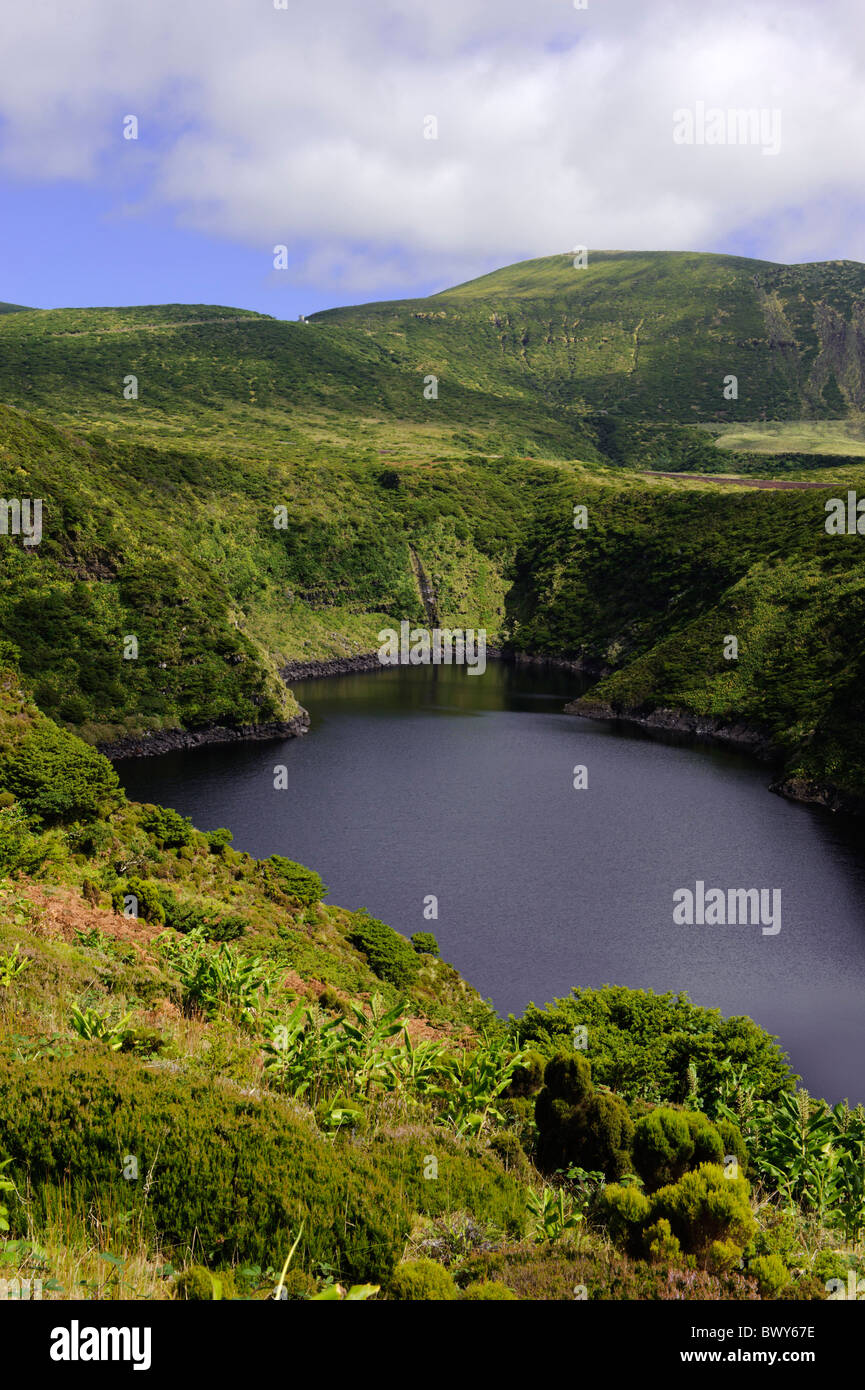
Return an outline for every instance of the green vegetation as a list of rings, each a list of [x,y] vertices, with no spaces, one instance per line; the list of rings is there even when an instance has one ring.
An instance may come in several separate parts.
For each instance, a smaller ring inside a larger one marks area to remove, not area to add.
[[[40,1274],[47,1297],[483,1300],[602,1298],[816,1298],[863,1267],[865,1112],[813,1098],[799,1087],[780,1045],[748,1018],[727,1018],[676,995],[605,986],[502,1020],[441,957],[431,932],[405,938],[368,914],[333,907],[318,873],[281,855],[258,862],[234,849],[229,829],[201,830],[171,809],[129,803],[97,743],[207,727],[282,731],[302,713],[279,673],[294,663],[374,652],[379,629],[405,618],[486,629],[490,645],[579,660],[595,683],[576,709],[649,719],[661,712],[751,736],[789,794],[858,806],[865,796],[865,579],[858,537],[826,536],[824,500],[865,484],[859,441],[865,374],[851,320],[865,288],[865,268],[846,262],[788,268],[721,256],[592,253],[586,272],[560,256],[516,266],[426,300],[331,311],[302,326],[212,306],[40,311],[0,305],[0,453],[5,495],[43,499],[43,536],[37,548],[0,535],[0,1265],[5,1273]],[[653,472],[726,473],[818,481],[831,491],[757,491]],[[726,373],[740,375],[739,397],[723,399]],[[738,662],[723,659],[728,633],[739,637]],[[426,376],[439,377],[438,398],[423,397]]]

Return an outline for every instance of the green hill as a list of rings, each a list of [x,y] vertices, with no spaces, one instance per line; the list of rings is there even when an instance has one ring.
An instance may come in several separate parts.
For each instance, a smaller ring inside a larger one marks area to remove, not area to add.
[[[863,572],[858,538],[828,537],[823,526],[825,498],[861,485],[865,469],[856,454],[735,454],[711,442],[757,408],[774,417],[773,448],[804,414],[813,423],[786,441],[860,450],[862,267],[846,262],[792,268],[715,255],[592,252],[583,271],[561,256],[515,265],[431,298],[333,311],[296,324],[215,305],[24,311],[0,318],[0,453],[5,495],[42,497],[45,537],[35,549],[10,539],[0,549],[0,636],[43,710],[93,740],[106,741],[151,730],[266,725],[296,718],[299,710],[278,675],[289,664],[373,652],[381,627],[426,613],[417,574],[427,574],[441,624],[486,628],[490,644],[573,659],[606,674],[595,705],[640,720],[663,708],[722,728],[745,720],[780,764],[784,785],[797,794],[856,804],[865,790],[859,697],[865,657],[860,619]],[[644,477],[651,469],[753,473],[819,482],[832,491],[750,493]],[[740,634],[742,658],[719,666],[718,631]],[[723,402],[717,389],[728,371],[740,375],[739,400]],[[572,529],[573,505],[591,507],[586,536]],[[438,377],[438,399],[424,399],[423,383]],[[123,656],[130,634],[139,642],[137,659]],[[784,637],[801,632],[791,656]]]
[[[313,324],[335,324],[391,345],[399,362],[423,362],[443,377],[483,389],[543,398],[553,406],[605,411],[623,419],[686,423],[840,416],[865,408],[865,351],[861,331],[865,300],[865,266],[850,261],[788,266],[730,256],[690,253],[589,251],[587,266],[575,268],[572,254],[542,258],[511,266],[428,298],[332,310],[312,317]],[[727,373],[739,377],[738,400],[723,399],[723,385]]]
[[[824,1298],[827,1278],[861,1274],[863,1113],[798,1096],[783,1050],[752,1021],[631,988],[584,990],[505,1023],[445,961],[426,931],[408,941],[377,920],[330,905],[317,874],[277,855],[259,862],[166,808],[128,803],[109,762],[90,745],[155,731],[284,732],[303,716],[280,674],[289,663],[374,652],[378,630],[403,618],[486,628],[490,644],[580,662],[596,679],[579,711],[743,733],[774,759],[790,794],[860,808],[865,804],[865,576],[860,537],[825,534],[824,499],[865,487],[865,465],[839,447],[858,435],[862,266],[780,267],[722,257],[605,253],[580,272],[555,257],[516,266],[424,301],[335,311],[302,325],[210,305],[10,312],[0,316],[0,1123],[0,1260],[8,1274],[44,1278],[46,1297],[268,1298],[282,1275],[289,1298],[339,1296],[335,1280],[377,1284],[389,1299],[504,1299],[643,1298]],[[643,473],[652,464],[704,471],[731,467],[710,430],[761,417],[790,424],[787,453],[735,455],[736,466],[822,486],[763,491]],[[38,544],[15,532],[15,508],[29,498],[43,507]],[[728,415],[717,399],[718,376],[739,370],[742,392]],[[578,1026],[591,1038],[589,1059],[574,1050]],[[739,638],[738,661],[723,658],[728,633]]]

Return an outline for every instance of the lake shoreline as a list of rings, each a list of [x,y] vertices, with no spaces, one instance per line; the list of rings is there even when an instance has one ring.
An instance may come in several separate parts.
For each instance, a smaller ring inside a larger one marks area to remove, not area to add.
[[[644,714],[636,710],[617,710],[607,702],[581,697],[566,704],[564,712],[581,717],[641,728],[649,732],[680,734],[690,744],[709,744],[739,751],[760,762],[774,767],[778,775],[768,786],[768,791],[798,803],[818,806],[829,811],[858,816],[865,815],[865,800],[844,792],[831,784],[818,783],[804,778],[784,777],[781,772],[782,757],[764,731],[744,720],[729,720],[711,716],[700,716],[690,711],[665,707]]]
[[[109,743],[96,744],[98,751],[112,761],[129,758],[142,758],[192,748],[240,742],[259,742],[304,736],[309,730],[311,716],[302,708],[298,715],[287,721],[275,721],[258,725],[246,725],[235,727],[215,724],[196,730],[161,730],[131,735]]]
[[[766,789],[792,802],[859,817],[865,815],[865,799],[844,792],[831,784],[782,775],[780,755],[765,732],[744,720],[695,715],[692,711],[663,707],[644,714],[635,709],[614,709],[611,704],[580,695],[563,705],[566,714],[642,729],[648,732],[676,734],[688,745],[706,744],[740,751],[759,762],[774,767],[778,775]],[[155,756],[179,750],[238,742],[276,741],[305,735],[312,728],[309,713],[302,706],[299,714],[288,721],[234,727],[216,724],[197,730],[175,729],[133,734],[116,741],[96,745],[109,760]],[[366,674],[384,669],[376,651],[338,658],[289,662],[278,672],[287,685],[302,681],[327,679],[348,674]],[[592,682],[603,679],[613,669],[597,659],[530,654],[488,647],[487,659],[505,664],[567,671]]]

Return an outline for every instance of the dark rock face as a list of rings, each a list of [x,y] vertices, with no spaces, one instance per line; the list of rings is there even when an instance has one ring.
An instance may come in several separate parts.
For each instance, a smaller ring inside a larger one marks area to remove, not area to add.
[[[740,748],[761,760],[771,761],[775,754],[768,736],[755,727],[744,722],[732,722],[683,710],[661,708],[645,713],[635,710],[618,710],[607,702],[583,698],[570,702],[565,708],[565,712],[596,719],[606,719],[640,726],[645,728],[684,734],[698,741],[712,742]]]
[[[151,756],[186,748],[240,741],[265,741],[300,736],[307,732],[310,721],[308,713],[303,709],[300,714],[291,720],[233,727],[216,725],[196,730],[163,730],[127,737],[113,743],[98,745],[100,752],[110,759]]]
[[[383,669],[377,651],[349,657],[307,661],[292,661],[280,670],[280,676],[288,685],[294,681],[347,673]]]

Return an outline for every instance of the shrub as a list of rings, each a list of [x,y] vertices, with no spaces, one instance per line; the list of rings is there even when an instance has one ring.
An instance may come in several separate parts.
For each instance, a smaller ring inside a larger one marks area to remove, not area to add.
[[[518,1177],[528,1177],[530,1166],[529,1161],[517,1135],[509,1130],[500,1130],[493,1133],[490,1137],[488,1145],[489,1149],[499,1157],[506,1171],[514,1172]]]
[[[608,1086],[627,1099],[661,1096],[670,1101],[683,1101],[688,1093],[688,1067],[695,1065],[704,1099],[710,1114],[726,1081],[731,1060],[736,1067],[745,1067],[757,1100],[774,1100],[780,1092],[794,1089],[795,1079],[778,1042],[747,1017],[723,1018],[719,1010],[695,1006],[683,992],[662,994],[619,986],[574,989],[571,996],[541,1008],[531,1004],[517,1023],[518,1041],[550,1056],[572,1035],[575,1025],[587,1026],[592,1040],[592,1063],[594,1083]]]
[[[143,808],[140,818],[141,827],[163,848],[178,848],[192,844],[195,833],[191,820],[182,816],[174,810],[156,805],[147,805]]]
[[[644,1233],[644,1243],[648,1258],[653,1263],[662,1263],[668,1265],[675,1265],[680,1263],[682,1258],[681,1246],[677,1238],[672,1234],[669,1222],[665,1218],[661,1218],[646,1229]]]
[[[195,903],[178,900],[169,890],[162,888],[160,893],[164,914],[164,921],[167,926],[184,934],[199,930],[206,941],[223,942],[237,939],[245,933],[247,926],[246,920],[234,915],[223,915],[217,905],[203,901]]]
[[[829,1280],[839,1279],[846,1284],[848,1269],[848,1262],[840,1252],[829,1250],[821,1250],[814,1260],[813,1275],[824,1287]]]
[[[525,1055],[523,1063],[515,1068],[511,1082],[505,1094],[510,1098],[533,1096],[539,1091],[544,1081],[545,1060],[539,1053],[530,1051]]]
[[[112,903],[115,913],[125,916],[126,898],[131,897],[136,900],[133,905],[136,910],[131,915],[151,923],[164,924],[165,916],[160,887],[154,881],[131,878],[125,882],[120,881],[112,890]]]
[[[364,953],[370,967],[377,976],[399,988],[409,985],[417,976],[419,964],[417,955],[407,941],[387,925],[364,912],[355,915],[352,928],[346,939]]]
[[[705,1260],[714,1241],[730,1241],[743,1248],[756,1231],[756,1225],[749,1204],[749,1183],[742,1177],[728,1178],[720,1165],[704,1164],[697,1169],[684,1174],[676,1184],[662,1187],[650,1199],[653,1218],[666,1217],[684,1250]]]
[[[317,873],[280,855],[273,855],[261,862],[261,871],[264,877],[265,889],[272,896],[283,896],[296,900],[304,906],[312,906],[323,898],[328,890]]]
[[[392,1278],[389,1289],[390,1297],[399,1301],[453,1301],[459,1296],[452,1277],[443,1266],[430,1259],[420,1259],[400,1264],[396,1269]]]
[[[744,1140],[737,1126],[726,1118],[715,1121],[721,1140],[724,1156],[734,1155],[737,1160],[739,1173],[743,1176],[747,1176],[748,1170],[748,1156]]]
[[[630,1151],[634,1128],[624,1100],[612,1094],[598,1092],[585,1105],[582,1137],[574,1158],[577,1165],[591,1171],[600,1170],[607,1176],[620,1177],[631,1169]]]
[[[579,1053],[559,1053],[548,1062],[544,1074],[544,1085],[536,1100],[535,1115],[539,1133],[538,1160],[548,1170],[576,1165],[591,1170],[601,1170],[609,1177],[619,1177],[630,1169],[630,1149],[634,1131],[633,1124],[624,1102],[616,1095],[593,1092],[590,1063]]]
[[[420,954],[428,954],[436,957],[440,957],[440,949],[436,938],[433,933],[425,932],[415,932],[410,939],[414,950]]]
[[[726,1152],[719,1130],[703,1113],[690,1111],[684,1113],[693,1149],[691,1162],[695,1165],[706,1163],[722,1164]]]
[[[505,1283],[495,1280],[475,1281],[466,1286],[460,1295],[461,1299],[471,1301],[517,1301],[517,1296]]]
[[[225,850],[233,843],[233,834],[228,828],[221,827],[205,834],[205,838],[210,852],[214,854],[224,855]]]
[[[742,1258],[742,1248],[733,1243],[719,1240],[713,1242],[709,1248],[707,1259],[707,1268],[716,1273],[722,1273],[733,1269],[739,1264]]]
[[[621,1247],[634,1249],[638,1244],[643,1225],[648,1220],[651,1210],[649,1199],[635,1187],[609,1183],[601,1192],[598,1201],[599,1216],[607,1227],[612,1240]]]
[[[635,1167],[650,1190],[676,1182],[687,1169],[694,1152],[694,1145],[685,1114],[669,1108],[659,1107],[640,1119],[635,1126],[633,1141],[633,1155]]]
[[[94,1211],[105,1221],[130,1211],[149,1243],[160,1243],[169,1255],[183,1255],[195,1233],[196,1248],[213,1264],[254,1263],[265,1267],[280,1263],[304,1223],[297,1264],[326,1263],[352,1282],[387,1282],[410,1230],[410,1214],[391,1171],[383,1172],[361,1151],[333,1146],[272,1095],[265,1101],[164,1072],[155,1073],[136,1061],[101,1050],[96,1054],[54,1058],[49,1068],[36,1068],[0,1055],[0,1133],[29,1196],[29,1212],[42,1225],[61,1204],[71,1220],[92,1221]],[[151,1189],[124,1179],[119,1154],[135,1154],[140,1174],[154,1173]]]
[[[27,819],[21,807],[15,804],[0,808],[0,874],[9,874],[19,869],[27,875],[35,875],[46,858],[47,848],[43,840],[31,832]]]
[[[14,794],[28,815],[46,824],[92,820],[124,798],[117,775],[109,760],[73,735],[46,719],[33,727],[7,754],[0,765],[0,783]]]
[[[756,1279],[762,1298],[774,1298],[782,1291],[789,1282],[790,1278],[789,1272],[780,1255],[776,1254],[754,1256],[749,1262],[748,1271],[751,1276]]]
[[[174,1297],[179,1300],[188,1301],[211,1301],[238,1297],[234,1276],[231,1270],[212,1273],[202,1266],[192,1266],[175,1277],[174,1283]]]

